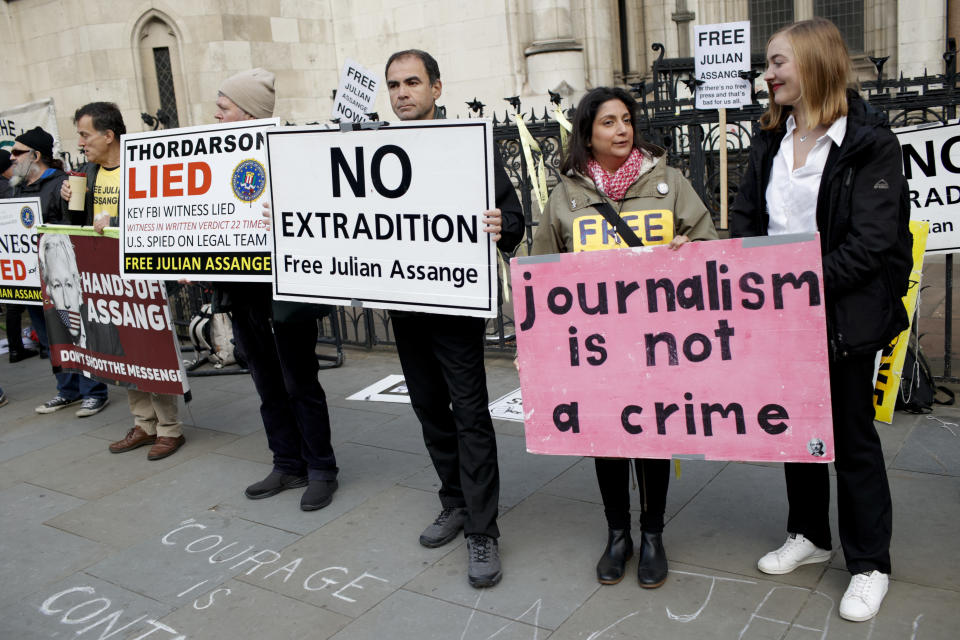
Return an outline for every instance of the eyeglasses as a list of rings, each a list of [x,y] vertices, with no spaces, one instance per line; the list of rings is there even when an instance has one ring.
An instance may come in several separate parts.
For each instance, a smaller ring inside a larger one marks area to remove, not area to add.
[[[11,149],[10,153],[12,157],[18,157],[24,154],[33,152],[29,149]]]

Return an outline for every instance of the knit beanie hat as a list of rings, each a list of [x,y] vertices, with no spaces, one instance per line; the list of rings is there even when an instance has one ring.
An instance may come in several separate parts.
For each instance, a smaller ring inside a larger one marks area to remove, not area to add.
[[[275,105],[274,74],[262,68],[255,68],[234,75],[224,81],[219,91],[244,111],[257,119],[272,117]]]
[[[7,170],[12,164],[12,160],[9,151],[4,149],[0,149],[0,174]]]
[[[48,133],[38,126],[15,138],[16,141],[41,153],[42,157],[49,158],[53,157],[53,145],[54,141],[53,136]]]

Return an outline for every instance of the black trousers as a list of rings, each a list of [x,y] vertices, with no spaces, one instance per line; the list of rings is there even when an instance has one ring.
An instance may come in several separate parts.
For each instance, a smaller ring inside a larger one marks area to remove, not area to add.
[[[5,303],[6,329],[9,353],[14,354],[24,350],[24,345],[22,339],[22,313],[26,309],[26,305],[19,304]]]
[[[261,402],[260,410],[270,448],[273,453],[275,471],[293,475],[307,475],[312,479],[332,480],[337,477],[338,470],[332,446],[329,414],[324,391],[318,380],[319,367],[316,356],[318,330],[316,318],[301,321],[276,323],[271,327],[270,304],[236,305],[231,315],[236,344],[246,360]]]
[[[664,517],[669,480],[671,459],[633,459],[641,500],[642,510],[640,520],[642,532],[659,533],[664,530]],[[595,466],[597,478],[603,501],[605,514],[609,529],[630,529],[630,500],[629,459],[615,458],[595,458]]]
[[[464,534],[483,534],[498,538],[497,516],[499,493],[499,474],[495,433],[489,411],[484,362],[484,321],[480,318],[416,313],[391,315],[401,364],[413,408],[421,423],[425,443],[441,482],[439,497],[443,507],[466,507],[468,514]]]
[[[830,378],[837,485],[839,534],[848,570],[854,574],[874,570],[891,573],[889,549],[892,529],[892,503],[880,440],[873,422],[873,356],[858,356],[830,363]],[[829,524],[829,472],[826,464],[785,463],[785,472],[789,507],[788,532],[802,534],[820,548],[831,549],[831,536]]]

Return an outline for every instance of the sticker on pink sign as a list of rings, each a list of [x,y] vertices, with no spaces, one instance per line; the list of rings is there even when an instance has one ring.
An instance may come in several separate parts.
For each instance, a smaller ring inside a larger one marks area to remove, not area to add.
[[[819,240],[816,235],[801,235],[688,243],[678,251],[654,247],[515,258],[511,268],[527,449],[530,453],[608,457],[694,457],[719,460],[828,462],[834,459],[825,315]]]

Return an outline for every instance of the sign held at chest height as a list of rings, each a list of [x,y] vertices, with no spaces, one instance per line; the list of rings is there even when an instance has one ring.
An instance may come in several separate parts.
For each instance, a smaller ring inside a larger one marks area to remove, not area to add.
[[[266,169],[266,131],[278,125],[278,118],[122,135],[123,157],[122,166],[123,186],[120,199],[122,256],[121,265],[123,276],[133,278],[194,278],[212,281],[269,281],[272,263],[266,225],[262,215],[262,203],[269,200],[269,175]]]
[[[41,286],[37,260],[39,236],[38,228],[41,223],[41,204],[39,198],[0,199],[0,302],[33,305],[42,305]]]
[[[767,238],[689,243],[676,253],[661,247],[564,254],[515,259],[512,272],[524,418],[528,452],[544,454],[668,458],[674,455],[698,455],[708,459],[823,462],[834,460],[828,367],[819,242],[808,234],[807,240],[773,244]]]
[[[494,318],[497,310],[496,247],[483,229],[482,212],[493,207],[492,130],[488,120],[459,122],[404,123],[374,130],[342,131],[312,127],[275,129],[267,134],[273,208],[273,232],[275,247],[274,298]]]

